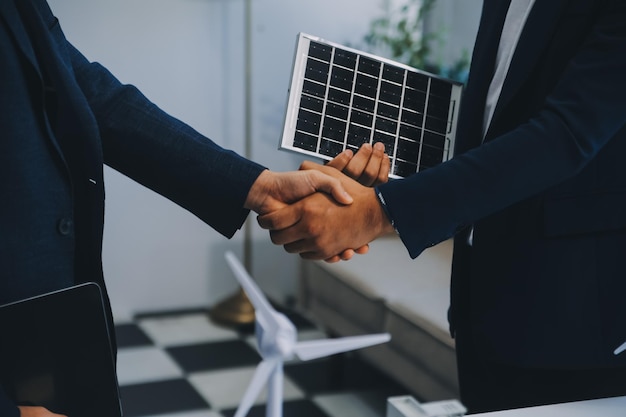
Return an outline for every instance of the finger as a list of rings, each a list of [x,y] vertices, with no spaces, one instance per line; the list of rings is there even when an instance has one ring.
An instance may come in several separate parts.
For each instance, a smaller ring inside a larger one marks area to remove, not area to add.
[[[342,258],[338,255],[334,255],[336,256],[333,256],[324,260],[324,262],[329,263],[336,263],[340,261],[341,259]]]
[[[298,223],[283,230],[270,230],[270,240],[276,245],[282,245],[288,253],[299,253],[309,251],[317,251],[319,250],[315,243],[316,236],[311,237],[309,233],[305,231],[301,224]],[[327,256],[331,256],[330,252]]]
[[[362,255],[368,253],[369,249],[369,245],[367,244],[365,245],[360,247],[354,250],[356,254],[358,254]]]
[[[342,260],[347,261],[351,259],[354,256],[355,252],[353,249],[346,249],[339,255],[341,259]]]
[[[257,221],[260,227],[267,230],[281,230],[289,228],[296,224],[301,218],[301,213],[297,206],[291,205],[264,215],[258,216]]]
[[[353,153],[351,149],[346,149],[325,165],[329,166],[341,171],[345,168],[353,157]]]
[[[310,170],[314,171],[318,171],[325,174],[335,178],[340,179],[344,178],[346,176],[342,172],[332,167],[326,165],[322,165],[311,161],[303,161],[299,169],[304,171],[308,171]]]
[[[372,155],[373,150],[372,146],[368,143],[364,143],[342,171],[347,175],[352,178],[356,180],[360,180],[360,178],[363,174]]]
[[[390,169],[390,165],[391,165],[389,156],[386,154],[384,154],[383,159],[381,163],[379,172],[378,177],[375,184],[376,185],[382,184],[388,182],[389,178]]]
[[[377,142],[372,149],[372,151],[366,166],[365,166],[361,175],[358,181],[363,185],[368,186],[372,186],[376,184],[379,178],[379,175],[383,161],[385,158],[385,148],[383,143]]]
[[[323,242],[314,236],[315,237],[310,237],[308,233],[304,233],[298,230],[298,225],[285,231],[274,232],[277,236],[272,236],[273,239],[286,241],[283,245],[286,252],[294,254],[300,254],[304,259],[319,260],[327,259],[333,256],[339,252],[339,249],[331,247],[333,246],[331,242]]]
[[[340,254],[332,256],[328,258],[324,259],[324,262],[329,263],[334,263],[338,262],[342,260],[347,261],[351,259],[355,253],[352,249],[349,249],[344,251]]]
[[[348,205],[352,203],[353,199],[343,186],[340,180],[312,169],[310,172],[311,179],[311,183],[316,190],[325,192],[333,197],[337,203]]]
[[[53,413],[44,407],[38,406],[18,406],[19,411],[19,415],[23,417],[68,417],[65,415],[57,414]]]
[[[274,237],[275,239],[285,241],[282,244],[286,252],[293,254],[313,253],[317,252],[316,247],[312,244],[311,239],[304,238],[300,240],[299,235],[291,235],[287,233],[279,232],[278,237]],[[315,259],[325,259],[330,256],[325,256],[323,257],[318,257]],[[275,244],[281,244],[280,242]]]
[[[301,163],[299,170],[310,170],[312,169],[321,170],[321,168],[319,168],[325,166],[312,161],[306,160]]]
[[[327,263],[335,263],[341,260],[345,261],[349,260],[356,254],[362,254],[367,253],[369,246],[365,245],[355,250],[351,249],[344,250],[341,254],[335,255],[331,257],[324,260]]]

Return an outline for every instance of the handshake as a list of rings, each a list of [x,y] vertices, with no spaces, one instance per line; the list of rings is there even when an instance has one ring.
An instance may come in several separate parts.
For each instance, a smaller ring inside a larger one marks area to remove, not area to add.
[[[283,245],[287,252],[300,254],[301,258],[331,262],[350,259],[355,253],[367,253],[369,242],[394,230],[372,187],[388,180],[389,159],[384,152],[384,145],[378,143],[373,146],[365,143],[355,155],[347,149],[325,165],[305,161],[299,171],[278,173],[266,170],[258,178],[250,190],[244,207],[257,212],[259,225],[269,231],[273,244]]]

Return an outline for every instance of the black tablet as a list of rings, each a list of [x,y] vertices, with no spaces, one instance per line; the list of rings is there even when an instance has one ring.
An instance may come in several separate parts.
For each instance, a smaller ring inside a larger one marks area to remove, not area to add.
[[[87,283],[65,289],[0,306],[0,382],[6,394],[18,405],[34,405],[43,406],[54,412],[74,417],[122,417],[112,345],[100,287],[94,283]]]

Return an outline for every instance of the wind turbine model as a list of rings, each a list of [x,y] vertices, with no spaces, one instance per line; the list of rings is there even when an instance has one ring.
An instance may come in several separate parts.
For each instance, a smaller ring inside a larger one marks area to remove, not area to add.
[[[255,309],[256,322],[255,327],[258,349],[263,359],[258,366],[239,406],[234,417],[244,417],[248,412],[265,385],[268,384],[266,417],[282,417],[283,379],[283,362],[295,356],[304,361],[383,343],[390,340],[390,334],[380,334],[310,341],[297,342],[296,328],[292,322],[284,315],[275,310],[270,304],[243,266],[232,252],[228,251],[225,256],[230,267],[249,298]]]

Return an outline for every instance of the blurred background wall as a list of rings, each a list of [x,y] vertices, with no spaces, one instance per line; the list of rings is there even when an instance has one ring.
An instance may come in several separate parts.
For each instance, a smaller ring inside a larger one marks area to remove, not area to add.
[[[150,100],[223,146],[242,153],[244,149],[244,0],[49,0],[52,10],[59,19],[68,39],[91,60],[101,62],[123,82],[136,85]],[[233,293],[238,288],[223,259],[224,250],[230,249],[242,255],[243,232],[228,240],[176,205],[106,167],[106,207],[103,263],[116,319],[123,320],[138,312],[207,307]],[[359,48],[371,22],[381,12],[382,0],[252,0],[252,159],[274,170],[295,170],[303,158],[277,149],[281,132],[296,36],[300,31]],[[252,215],[252,273],[264,290],[277,301],[286,301],[296,293],[299,259],[270,244],[268,234],[257,226]],[[463,50],[471,50],[482,2],[478,0],[439,0],[427,26],[428,30],[444,29],[447,39],[438,59],[453,59]]]

